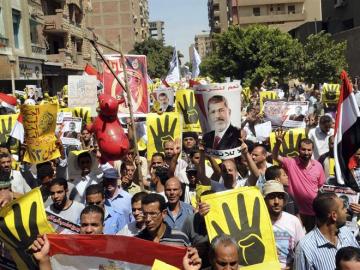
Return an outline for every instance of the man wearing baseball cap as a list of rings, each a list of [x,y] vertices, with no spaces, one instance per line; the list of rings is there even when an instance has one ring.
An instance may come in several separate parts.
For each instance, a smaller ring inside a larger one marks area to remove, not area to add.
[[[269,180],[264,185],[263,190],[263,194],[269,213],[272,222],[278,255],[279,260],[281,265],[281,269],[291,269],[294,259],[295,248],[297,244],[304,236],[304,230],[299,219],[295,216],[283,211],[287,201],[288,195],[285,191],[283,185],[279,181],[273,180]]]

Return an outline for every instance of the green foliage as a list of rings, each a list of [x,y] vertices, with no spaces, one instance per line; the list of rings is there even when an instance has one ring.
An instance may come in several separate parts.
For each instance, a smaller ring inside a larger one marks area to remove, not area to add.
[[[212,53],[202,61],[201,67],[202,75],[209,76],[216,81],[223,81],[225,76],[234,79],[241,79],[245,86],[260,86],[264,80],[271,78],[281,83],[293,78],[305,79],[307,83],[314,83],[332,81],[339,76],[340,70],[346,66],[346,62],[344,54],[346,44],[343,43],[337,44],[332,40],[328,34],[321,33],[310,36],[304,46],[296,39],[294,39],[287,33],[282,33],[280,30],[261,25],[254,25],[246,28],[232,27],[227,31],[214,37],[214,49]]]
[[[304,46],[304,65],[301,74],[305,82],[309,83],[313,83],[316,85],[326,82],[339,82],[339,75],[342,70],[347,68],[347,64],[345,56],[346,45],[346,41],[338,43],[331,39],[331,35],[323,32],[319,33],[308,37]]]
[[[150,38],[142,42],[134,44],[134,49],[129,53],[132,54],[146,55],[147,59],[148,73],[151,78],[160,78],[165,77],[169,69],[169,63],[171,60],[173,52],[173,47],[169,46],[165,46],[162,41]],[[178,51],[178,57],[180,58],[184,56]],[[180,59],[179,62],[180,64]]]

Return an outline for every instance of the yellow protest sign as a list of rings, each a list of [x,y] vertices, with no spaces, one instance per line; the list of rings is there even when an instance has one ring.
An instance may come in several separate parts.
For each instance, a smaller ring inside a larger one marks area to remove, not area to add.
[[[298,156],[298,148],[299,144],[302,139],[306,138],[306,133],[304,128],[294,128],[287,131],[284,138],[284,142],[280,145],[279,152],[280,155],[286,157],[294,157]],[[272,150],[274,146],[276,141],[275,136],[275,132],[270,133],[270,144]]]
[[[0,145],[5,145],[7,142],[10,134],[14,126],[18,116],[18,114],[11,114],[9,115],[0,115]]]
[[[180,270],[179,268],[172,266],[157,259],[155,259],[154,263],[151,269],[152,270]]]
[[[63,108],[59,109],[59,112],[72,112],[72,117],[79,117],[82,119],[82,123],[85,124],[91,124],[91,108],[89,107],[77,107],[71,108],[65,107],[67,108]]]
[[[250,87],[245,87],[241,90],[243,91],[241,92],[244,103],[246,103],[250,102],[251,95],[251,91]]]
[[[17,269],[37,269],[36,264],[31,255],[27,251],[27,250],[36,238],[40,235],[47,233],[53,233],[54,231],[51,226],[47,221],[41,193],[39,188],[36,188],[20,198],[8,204],[0,210],[0,238],[10,252],[17,265]]]
[[[329,158],[329,175],[331,176],[335,176],[335,162],[334,158]]]
[[[321,101],[325,104],[337,104],[338,101],[340,96],[340,84],[332,84],[324,83],[323,88],[322,86]]]
[[[260,105],[260,109],[261,113],[263,109],[263,105],[266,101],[270,100],[273,100],[278,99],[277,93],[274,91],[262,91],[259,93]]]
[[[57,114],[57,104],[45,104],[43,105],[25,105],[21,106],[21,113],[23,117],[23,122],[25,134],[26,150],[23,161],[36,164],[48,161],[60,157],[60,153],[55,144],[56,140],[55,133]]]
[[[155,113],[147,114],[146,121],[148,140],[147,144],[148,158],[151,159],[152,155],[156,152],[164,152],[164,143],[169,140],[181,139],[181,128],[180,117],[179,113],[173,112],[169,113],[164,113],[160,115]]]
[[[176,103],[177,111],[181,113],[183,116],[184,121],[183,122],[183,131],[185,132],[189,131],[196,132],[201,132],[201,128],[198,111],[195,98],[194,91],[190,89],[183,89],[185,90],[180,90],[176,91]]]
[[[202,196],[201,200],[209,204],[211,211],[205,216],[205,220],[210,242],[216,235],[226,234],[231,235],[237,242],[240,247],[240,262],[241,269],[248,270],[276,270],[280,269],[275,242],[272,225],[265,202],[258,188],[254,187],[243,187],[209,195]]]

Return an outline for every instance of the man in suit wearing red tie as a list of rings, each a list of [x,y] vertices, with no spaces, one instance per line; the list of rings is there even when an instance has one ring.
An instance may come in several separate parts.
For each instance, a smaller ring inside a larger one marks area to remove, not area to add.
[[[239,139],[240,134],[240,130],[232,125],[231,124],[231,110],[228,106],[228,103],[225,97],[220,95],[213,95],[208,101],[208,118],[213,127],[213,130],[205,134],[203,139],[205,143],[205,147],[217,150],[225,150],[235,148],[240,146]]]

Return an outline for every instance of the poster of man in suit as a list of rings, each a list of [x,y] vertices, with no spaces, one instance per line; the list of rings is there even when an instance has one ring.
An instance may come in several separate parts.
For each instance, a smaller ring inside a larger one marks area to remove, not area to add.
[[[154,92],[152,96],[153,100],[153,103],[151,107],[151,111],[154,112],[171,112],[175,111],[174,102],[174,91],[170,88],[162,88],[164,89],[159,89]]]
[[[196,93],[196,97],[199,105],[200,115],[203,130],[205,130],[203,138],[205,146],[207,152],[222,159],[228,159],[241,155],[239,150],[240,144],[239,139],[241,123],[241,107],[240,92],[241,88],[240,83],[236,82],[232,83],[228,83],[211,85],[198,87]]]

